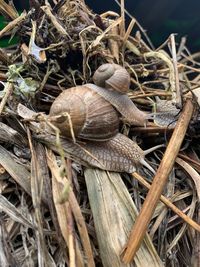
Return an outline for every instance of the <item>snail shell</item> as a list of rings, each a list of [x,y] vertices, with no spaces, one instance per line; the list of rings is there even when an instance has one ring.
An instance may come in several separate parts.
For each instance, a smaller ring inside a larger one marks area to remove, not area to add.
[[[119,116],[117,112],[113,106],[107,101],[97,93],[86,86],[81,86],[73,87],[62,92],[54,101],[50,109],[49,118],[57,117],[57,119],[52,122],[60,131],[63,136],[71,137],[70,125],[69,122],[68,117],[61,115],[65,113],[68,113],[71,119],[73,130],[76,137],[82,139],[103,141],[111,138],[118,133],[119,129]]]
[[[107,63],[102,65],[95,71],[93,78],[93,80],[96,85],[104,88],[113,89],[123,94],[128,92],[130,85],[130,76],[126,69],[121,66],[116,64]]]

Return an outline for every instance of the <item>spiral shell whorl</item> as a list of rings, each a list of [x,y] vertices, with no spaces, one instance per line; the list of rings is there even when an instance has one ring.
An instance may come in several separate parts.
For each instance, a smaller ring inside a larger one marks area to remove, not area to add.
[[[61,117],[51,122],[59,129],[63,136],[71,137],[71,133],[70,128],[69,121],[67,117],[63,117],[61,114],[68,113],[70,117],[74,133],[77,138],[89,140],[102,141],[107,140],[111,138],[118,133],[119,129],[119,117],[117,112],[113,106],[101,96],[97,93],[92,90],[86,85],[84,86],[79,86],[67,89],[60,94],[54,101],[52,105],[50,110],[49,117],[53,119],[56,115]]]
[[[111,78],[114,73],[115,69],[114,64],[112,64],[106,63],[108,64],[104,64],[99,67],[95,72],[93,78],[94,83],[99,86],[104,87],[106,87],[106,81]]]
[[[110,89],[113,89],[123,94],[128,92],[130,85],[130,76],[126,69],[121,66],[116,64],[107,63],[102,65],[95,71],[93,78],[94,83],[98,86]]]

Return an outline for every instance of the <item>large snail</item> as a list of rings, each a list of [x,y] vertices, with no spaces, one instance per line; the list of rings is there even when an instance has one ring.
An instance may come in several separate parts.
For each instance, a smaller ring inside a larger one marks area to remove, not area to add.
[[[153,170],[144,159],[145,154],[137,144],[128,138],[119,133],[119,113],[134,125],[144,125],[148,117],[145,113],[139,110],[126,95],[130,85],[130,77],[127,71],[121,66],[114,64],[105,64],[98,68],[93,77],[95,84],[88,84],[71,88],[64,91],[56,98],[51,107],[49,115],[50,120],[60,131],[62,136],[72,137],[72,128],[77,140],[90,140],[86,144],[84,149],[88,150],[93,155],[103,162],[107,170],[125,171],[132,170],[140,163]],[[111,156],[110,165],[106,164],[106,157],[109,158],[109,150]],[[85,151],[77,151],[83,159]],[[116,163],[111,166],[112,160]],[[117,167],[119,163],[121,167]],[[64,116],[65,113],[69,116]]]

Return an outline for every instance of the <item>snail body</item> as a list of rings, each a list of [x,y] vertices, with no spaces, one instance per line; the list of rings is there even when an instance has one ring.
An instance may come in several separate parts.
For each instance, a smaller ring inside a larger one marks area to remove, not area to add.
[[[113,137],[113,138],[102,143],[98,142],[89,142],[82,147],[86,149],[79,152],[83,154],[81,158],[87,157],[84,151],[87,150],[94,157],[91,157],[90,161],[93,165],[105,170],[130,173],[135,172],[137,168],[144,164],[145,153],[137,144],[137,143],[133,141],[129,138],[122,134],[119,133]],[[149,164],[147,167],[153,172],[154,171]]]

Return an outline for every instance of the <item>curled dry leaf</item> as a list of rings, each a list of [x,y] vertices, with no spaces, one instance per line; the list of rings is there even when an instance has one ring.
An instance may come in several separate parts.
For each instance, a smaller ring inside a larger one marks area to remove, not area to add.
[[[185,172],[187,172],[192,179],[194,181],[197,192],[198,198],[200,202],[200,176],[199,174],[192,166],[182,159],[178,157],[176,160],[177,163],[183,168]]]

